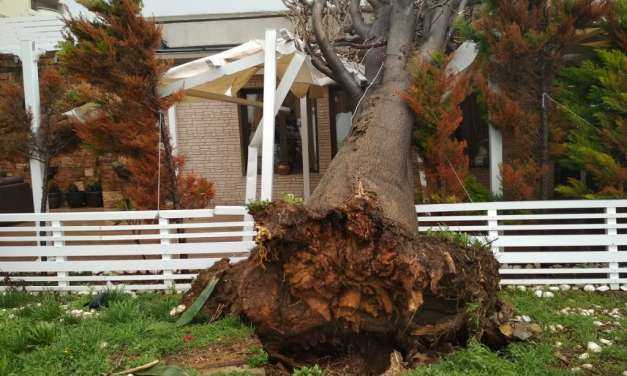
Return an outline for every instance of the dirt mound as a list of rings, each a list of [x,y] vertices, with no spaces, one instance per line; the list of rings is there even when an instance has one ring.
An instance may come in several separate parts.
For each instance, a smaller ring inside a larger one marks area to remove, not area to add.
[[[498,264],[489,250],[461,246],[445,239],[404,233],[396,225],[385,220],[376,206],[376,201],[368,197],[356,197],[343,206],[323,213],[311,211],[307,207],[279,201],[253,212],[257,225],[257,245],[247,260],[232,265],[225,259],[201,273],[184,299],[184,304],[190,304],[214,275],[221,280],[203,309],[208,317],[229,313],[237,315],[255,326],[257,335],[272,358],[290,367],[357,354],[363,358],[367,371],[361,374],[380,374],[388,368],[391,351],[398,350],[409,364],[428,362],[475,337],[495,347],[505,342],[497,327],[509,319],[508,311],[498,299]]]

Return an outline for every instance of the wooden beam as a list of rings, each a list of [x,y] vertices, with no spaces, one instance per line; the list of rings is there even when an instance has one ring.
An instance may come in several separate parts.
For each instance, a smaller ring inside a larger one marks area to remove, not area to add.
[[[262,122],[263,127],[262,134],[262,159],[261,200],[272,200],[272,195],[274,168],[274,149],[275,127],[275,113],[276,115],[275,105],[276,101],[280,105],[282,101],[277,101],[277,97],[275,90],[276,86],[276,38],[277,34],[276,30],[269,29],[265,33],[265,46],[264,50],[265,54],[264,63],[263,117]]]
[[[177,134],[176,115],[176,105],[174,105],[169,108],[167,113],[168,121],[168,126],[170,138],[170,142],[172,150],[173,155],[177,156],[178,152]]]
[[[264,60],[264,51],[259,52],[254,54],[216,68],[204,73],[199,74],[195,76],[183,79],[180,79],[166,86],[159,89],[159,96],[164,97],[170,95],[178,91],[188,88],[192,88],[228,75],[236,73],[262,64]]]
[[[31,128],[34,133],[38,131],[41,119],[38,67],[38,47],[36,42],[31,40],[23,40],[19,42],[21,47],[19,56],[22,63],[22,70],[25,105],[32,115],[32,121]],[[36,214],[41,211],[42,194],[43,186],[43,164],[35,158],[30,158],[30,170],[32,191],[34,210]]]
[[[305,200],[309,199],[310,193],[310,177],[309,154],[309,136],[308,99],[307,96],[300,98],[300,126],[301,144],[302,158],[303,180],[303,197]],[[311,125],[315,127],[315,124]]]
[[[305,56],[301,54],[294,54],[276,90],[274,107],[274,114],[276,115],[281,104],[282,104],[290,90],[305,60]],[[262,118],[261,126],[257,127],[250,144],[254,146],[260,146],[262,140],[263,120]]]
[[[254,106],[254,107],[263,108],[263,102],[251,100],[214,93],[201,91],[196,89],[189,89],[185,91],[186,95],[191,97],[200,98],[225,102],[233,103],[241,105]],[[291,112],[291,110],[287,107],[281,106],[278,110],[286,112]]]

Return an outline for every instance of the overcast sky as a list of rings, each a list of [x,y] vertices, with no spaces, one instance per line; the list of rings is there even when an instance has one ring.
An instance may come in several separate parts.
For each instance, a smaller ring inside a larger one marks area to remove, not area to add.
[[[143,12],[145,16],[167,16],[199,14],[234,13],[248,11],[273,11],[285,9],[281,0],[143,0],[144,4],[144,8]],[[84,8],[77,4],[75,0],[60,0],[67,5],[72,13],[79,12]]]

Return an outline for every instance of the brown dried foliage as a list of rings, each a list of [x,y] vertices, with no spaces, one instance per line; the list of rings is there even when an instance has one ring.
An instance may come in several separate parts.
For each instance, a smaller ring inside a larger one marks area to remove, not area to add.
[[[65,19],[67,28],[66,41],[60,56],[63,67],[71,76],[86,84],[89,89],[80,93],[85,100],[98,104],[102,110],[101,115],[96,120],[77,126],[76,131],[83,141],[94,149],[120,156],[130,174],[123,190],[136,209],[153,209],[157,207],[158,176],[161,172],[161,207],[181,208],[183,204],[198,208],[207,206],[208,196],[213,196],[213,185],[206,180],[191,173],[181,176],[177,176],[177,168],[183,169],[184,160],[175,158],[172,154],[167,127],[157,127],[161,112],[167,110],[181,95],[160,98],[157,90],[160,79],[169,66],[168,62],[157,58],[156,51],[161,45],[161,30],[155,22],[141,17],[141,2],[136,0],[114,0],[109,2],[99,1],[83,1],[84,5],[97,16],[91,21],[82,17]],[[181,189],[192,186],[197,194],[197,200],[191,199],[188,191],[186,199],[182,200]],[[159,160],[159,143],[164,146]]]

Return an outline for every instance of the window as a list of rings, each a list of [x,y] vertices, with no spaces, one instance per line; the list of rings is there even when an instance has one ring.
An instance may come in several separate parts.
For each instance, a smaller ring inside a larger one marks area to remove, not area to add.
[[[332,154],[335,155],[350,132],[352,125],[352,108],[351,108],[347,93],[339,88],[333,87],[329,89],[330,111],[331,116],[332,144]]]
[[[300,99],[289,93],[282,106],[287,107],[290,111],[280,111],[275,120],[275,144],[274,167],[275,173],[284,175],[301,174],[303,170],[302,159],[302,143],[300,135],[301,118],[300,113]],[[248,154],[248,147],[262,118],[263,110],[261,106],[249,105],[241,105],[240,110],[240,123],[242,159],[242,166],[243,174],[246,174]],[[309,124],[308,130],[310,172],[318,172],[319,168],[316,105],[315,100],[309,100],[308,116]],[[263,89],[244,89],[239,92],[239,97],[252,101],[261,102],[263,98]],[[261,161],[258,161],[258,173],[261,174]]]
[[[466,140],[467,144],[466,153],[469,158],[469,163],[471,168],[489,168],[489,145],[488,126],[485,121],[482,112],[478,99],[477,94],[474,93],[469,96],[461,103],[461,107],[463,114],[463,118],[462,122],[457,130],[455,135],[458,140]]]

